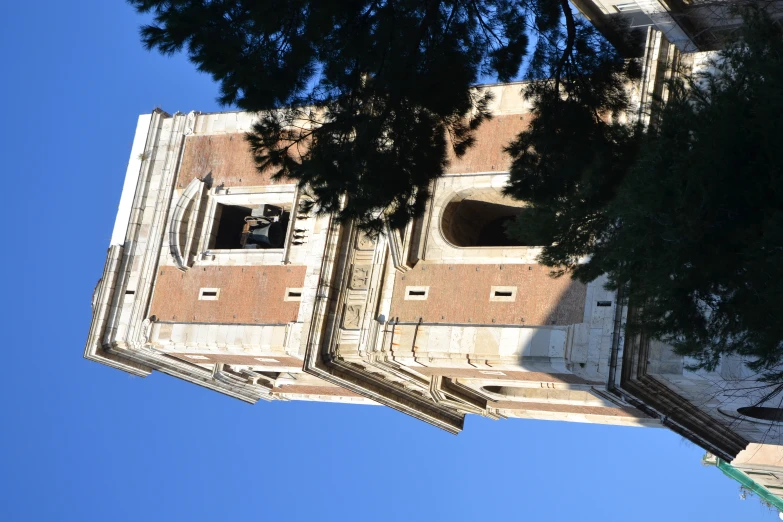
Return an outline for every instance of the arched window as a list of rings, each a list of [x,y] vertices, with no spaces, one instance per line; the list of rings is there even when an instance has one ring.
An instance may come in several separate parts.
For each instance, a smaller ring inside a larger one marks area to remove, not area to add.
[[[459,195],[447,204],[442,214],[441,225],[444,238],[453,245],[459,247],[495,247],[528,246],[506,236],[505,231],[505,225],[525,210],[525,203],[504,196],[497,190],[490,188],[472,192],[467,195]]]
[[[482,390],[495,394],[502,395],[510,397],[520,397],[527,398],[530,394],[530,389],[525,387],[503,386],[490,385],[482,387]]]
[[[738,413],[744,416],[756,419],[765,420],[775,422],[783,422],[783,409],[777,408],[754,406],[747,407],[741,407],[737,409]]]

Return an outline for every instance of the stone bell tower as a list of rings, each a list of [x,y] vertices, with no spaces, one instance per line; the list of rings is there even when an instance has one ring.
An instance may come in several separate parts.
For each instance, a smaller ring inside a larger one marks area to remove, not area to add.
[[[389,406],[453,433],[461,431],[467,413],[498,419],[516,417],[639,426],[666,426],[740,469],[762,477],[776,495],[783,491],[783,413],[741,358],[724,357],[714,372],[692,371],[687,360],[668,346],[640,334],[625,335],[624,322],[635,309],[597,281],[586,285],[564,278],[554,279],[536,262],[541,246],[513,244],[502,233],[504,222],[525,211],[525,203],[503,197],[510,161],[502,149],[528,125],[531,116],[518,84],[483,86],[493,92],[492,119],[478,128],[476,145],[462,158],[453,158],[447,173],[434,183],[424,214],[402,230],[388,230],[373,240],[350,224],[307,212],[307,192],[258,172],[244,138],[256,116],[244,112],[169,114],[159,110],[139,118],[106,263],[92,299],[92,319],[84,357],[142,377],[156,370],[246,401],[303,400]],[[646,124],[652,119],[651,100],[666,96],[666,82],[684,66],[703,71],[712,56],[692,49],[711,49],[714,42],[687,38],[690,26],[671,22],[660,5],[602,4],[587,0],[574,2],[599,29],[611,36],[611,18],[646,16],[652,25],[642,26],[642,80],[628,87],[636,110],[625,117]]]
[[[503,223],[524,211],[524,203],[503,197],[509,163],[502,148],[527,125],[530,116],[517,84],[487,87],[494,93],[493,119],[479,128],[476,146],[460,159],[453,158],[447,174],[436,182],[424,215],[403,230],[388,230],[373,240],[350,225],[303,211],[307,195],[292,184],[277,182],[256,170],[243,135],[254,121],[251,113],[169,114],[159,111],[140,117],[106,266],[93,300],[94,316],[85,356],[141,376],[157,370],[244,400],[315,400],[387,405],[453,432],[461,430],[467,412],[494,418],[521,417],[638,425],[659,423],[634,407],[618,402],[601,391],[610,375],[610,352],[621,342],[615,327],[619,318],[615,295],[604,290],[601,281],[586,285],[564,278],[552,279],[547,268],[535,262],[540,247],[512,244],[502,232]]]

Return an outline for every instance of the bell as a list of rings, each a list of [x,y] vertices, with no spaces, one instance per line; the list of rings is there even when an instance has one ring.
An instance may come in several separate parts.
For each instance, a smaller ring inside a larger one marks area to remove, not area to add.
[[[271,222],[251,229],[248,234],[247,243],[256,244],[264,248],[282,248],[285,237],[285,230],[279,222]]]

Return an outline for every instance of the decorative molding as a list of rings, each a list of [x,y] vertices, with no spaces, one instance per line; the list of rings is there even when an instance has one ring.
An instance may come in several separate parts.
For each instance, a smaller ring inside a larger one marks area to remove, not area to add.
[[[185,128],[183,134],[184,136],[188,136],[193,134],[195,130],[197,120],[197,116],[201,113],[197,111],[192,111],[187,114],[185,125]]]
[[[663,415],[663,424],[722,459],[730,461],[748,445],[749,441],[678,394],[647,372],[650,343],[650,339],[644,335],[637,334],[625,336],[620,383],[620,389]],[[629,306],[628,321],[632,323],[635,307]]]

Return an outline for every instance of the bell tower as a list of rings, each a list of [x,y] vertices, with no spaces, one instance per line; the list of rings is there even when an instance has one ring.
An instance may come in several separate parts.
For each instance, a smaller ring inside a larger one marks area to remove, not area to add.
[[[244,137],[255,117],[247,113],[169,114],[159,111],[140,117],[106,267],[94,297],[94,315],[85,357],[143,376],[157,370],[245,400],[315,400],[387,405],[455,433],[461,429],[467,412],[494,418],[525,417],[634,425],[658,424],[639,410],[612,400],[599,390],[609,378],[610,351],[621,341],[615,334],[618,311],[615,295],[604,290],[601,281],[586,285],[565,278],[553,279],[535,260],[541,247],[511,243],[502,232],[504,223],[525,210],[525,204],[502,196],[509,165],[502,146],[527,126],[530,115],[516,85],[492,85],[495,117],[478,130],[477,145],[461,158],[453,158],[447,174],[435,184],[424,215],[401,230],[388,229],[377,237],[368,237],[351,225],[310,211],[307,191],[257,172]]]

